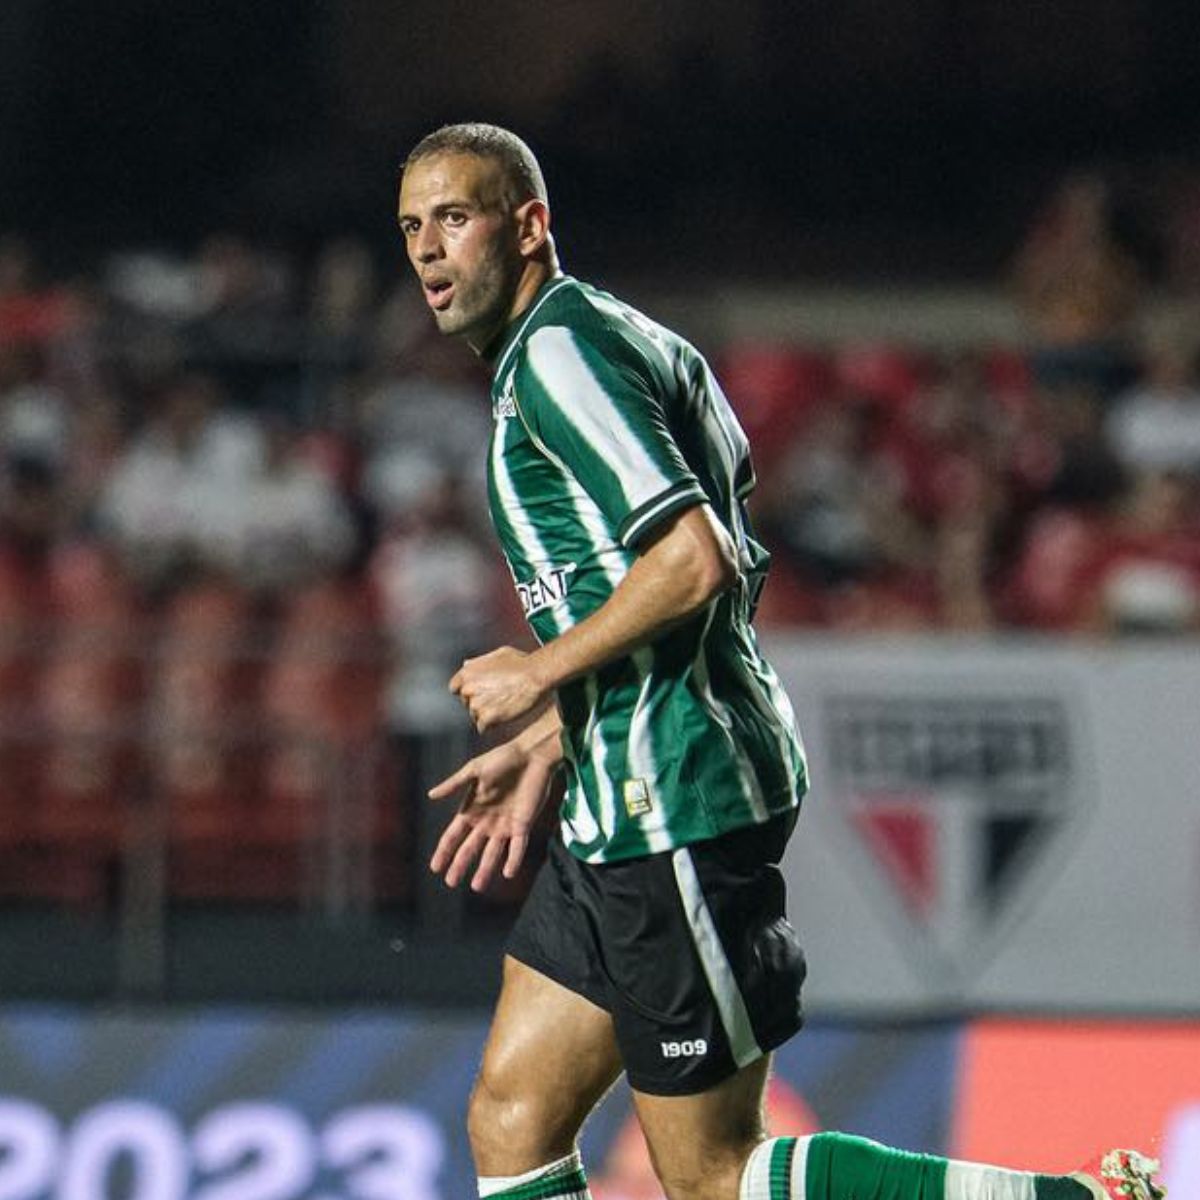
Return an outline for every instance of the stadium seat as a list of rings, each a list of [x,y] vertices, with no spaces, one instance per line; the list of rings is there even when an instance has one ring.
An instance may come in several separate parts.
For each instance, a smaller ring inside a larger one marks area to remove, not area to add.
[[[928,365],[920,352],[910,347],[887,344],[851,343],[839,349],[834,357],[833,368],[834,378],[840,389],[901,409],[906,408],[914,399],[928,376]]]
[[[833,381],[830,361],[823,352],[770,343],[749,341],[736,343],[726,349],[717,362],[718,377],[751,441],[758,468],[767,467],[787,449],[813,409],[829,396]]]
[[[182,592],[168,606],[163,621],[153,692],[154,793],[167,810],[167,893],[172,899],[215,900],[290,899],[296,892],[295,878],[284,878],[256,849],[253,825],[261,754],[261,733],[257,727],[254,703],[261,653],[249,599],[237,587],[211,581]]]
[[[97,548],[84,543],[59,546],[36,576],[21,581],[25,602],[38,610],[28,621],[27,661],[5,663],[7,704],[22,703],[21,715],[9,707],[5,728],[19,740],[5,739],[4,791],[21,796],[2,817],[5,833],[2,846],[12,854],[0,869],[4,896],[99,907],[113,903],[124,844],[126,799],[133,782],[137,711],[136,609],[117,571]]]
[[[255,821],[258,836],[273,845],[323,845],[333,830],[352,851],[384,863],[397,837],[396,821],[386,805],[378,807],[367,802],[381,793],[371,774],[380,759],[382,694],[386,654],[379,637],[375,608],[370,591],[358,581],[325,581],[294,597],[285,612],[279,638],[263,682],[262,705],[271,739]],[[326,874],[334,860],[329,858],[315,869]]]

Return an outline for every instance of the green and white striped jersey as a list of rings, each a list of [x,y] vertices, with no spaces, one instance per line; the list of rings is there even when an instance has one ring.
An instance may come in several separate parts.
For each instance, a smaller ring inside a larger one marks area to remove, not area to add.
[[[750,622],[769,556],[750,536],[742,502],[755,484],[745,436],[703,357],[682,338],[609,295],[565,275],[547,281],[492,354],[494,430],[487,473],[492,517],[530,626],[544,644],[600,608],[624,578],[644,537],[672,513],[706,501],[733,538],[740,559],[739,582],[702,611],[644,648],[558,690],[568,781],[561,815],[564,840],[574,854],[593,863],[667,850],[766,819],[798,804],[806,786],[806,765],[790,702],[758,647]]]

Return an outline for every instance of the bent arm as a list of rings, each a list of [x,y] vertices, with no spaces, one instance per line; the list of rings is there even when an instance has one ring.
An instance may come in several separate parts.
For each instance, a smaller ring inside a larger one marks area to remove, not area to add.
[[[533,653],[528,664],[543,691],[548,692],[644,646],[681,621],[698,612],[733,584],[737,577],[737,557],[730,538],[707,504],[698,504],[665,521],[662,531],[652,538],[608,600],[592,614]]]

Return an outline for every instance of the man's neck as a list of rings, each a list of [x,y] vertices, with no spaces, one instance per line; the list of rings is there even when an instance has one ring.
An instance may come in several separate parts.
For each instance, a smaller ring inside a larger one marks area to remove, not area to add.
[[[487,361],[492,357],[491,351],[503,343],[510,329],[530,307],[541,288],[548,282],[562,274],[557,264],[534,261],[526,264],[514,294],[507,318],[502,326],[479,344],[469,338],[468,343],[475,352]]]

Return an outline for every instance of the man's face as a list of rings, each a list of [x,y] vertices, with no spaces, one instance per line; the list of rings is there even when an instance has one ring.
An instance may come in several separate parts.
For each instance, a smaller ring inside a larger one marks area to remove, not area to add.
[[[493,161],[467,154],[447,153],[422,158],[408,167],[401,182],[398,216],[408,256],[422,284],[424,294],[441,333],[463,336],[476,350],[482,350],[509,321],[523,264],[518,245],[518,223],[505,200],[501,170]]]

